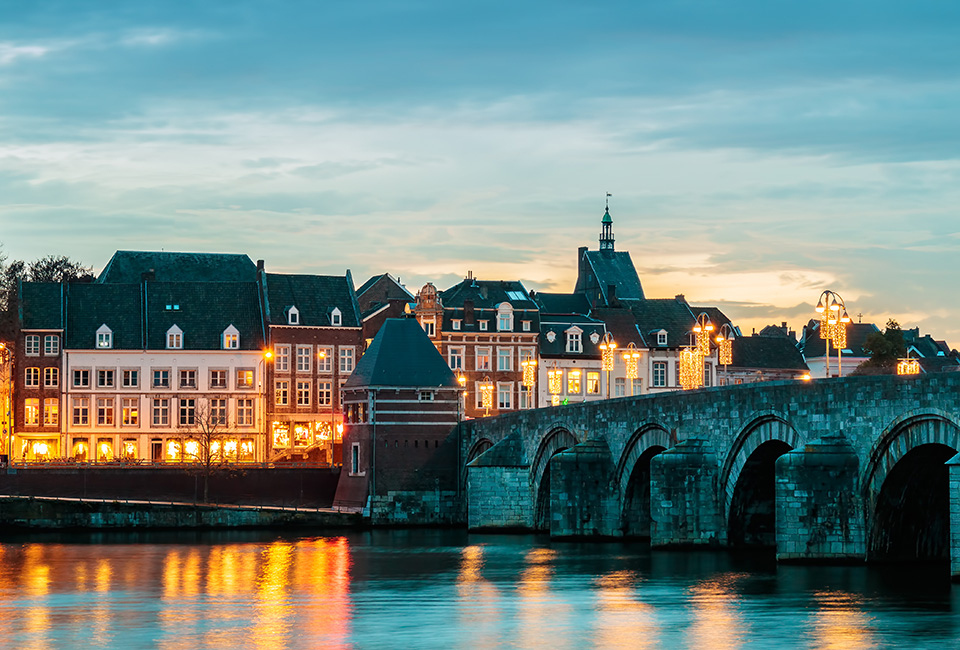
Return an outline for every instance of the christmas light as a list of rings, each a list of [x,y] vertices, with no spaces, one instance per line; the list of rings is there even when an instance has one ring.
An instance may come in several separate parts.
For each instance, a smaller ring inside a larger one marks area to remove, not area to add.
[[[703,357],[701,356],[697,347],[690,347],[681,349],[680,358],[680,381],[681,387],[685,390],[695,389],[701,387],[703,382]]]
[[[522,385],[527,388],[531,388],[535,386],[536,374],[536,369],[537,361],[532,359],[521,362],[523,372],[522,377]]]
[[[490,381],[488,377],[485,377],[483,381],[480,382],[479,389],[481,396],[481,403],[483,408],[487,411],[493,407],[494,385],[492,381]]]
[[[551,395],[559,395],[562,388],[562,382],[563,372],[559,368],[555,367],[548,371],[548,390]]]
[[[921,370],[919,360],[908,357],[899,360],[897,367],[897,375],[910,375],[919,374]]]
[[[631,381],[635,380],[639,377],[638,362],[641,355],[632,341],[628,346],[626,350],[622,355],[625,365],[625,378]]]
[[[613,370],[615,357],[615,352],[617,345],[613,338],[611,333],[608,332],[604,334],[603,340],[599,346],[601,353],[601,366],[603,371],[610,372]]]
[[[696,335],[696,346],[701,356],[706,358],[710,353],[710,333],[715,329],[706,313],[702,313],[698,315],[696,324],[693,329]]]

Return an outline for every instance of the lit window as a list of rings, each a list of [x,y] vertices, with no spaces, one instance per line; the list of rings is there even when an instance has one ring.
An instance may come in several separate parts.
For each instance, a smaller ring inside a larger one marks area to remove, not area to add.
[[[476,356],[476,371],[489,371],[491,368],[491,348],[487,347],[477,347],[475,352]]]
[[[600,372],[587,372],[586,388],[587,394],[598,395],[600,394]]]
[[[40,402],[38,398],[29,398],[24,401],[24,424],[28,426],[39,426],[39,406]]]
[[[138,448],[137,441],[134,439],[124,439],[122,447],[122,456],[124,460],[136,460],[138,456],[137,452]]]
[[[44,338],[44,356],[55,356],[59,354],[60,343],[60,339],[58,335],[46,335]]]
[[[274,348],[274,369],[278,372],[289,372],[290,345],[276,345]]]
[[[44,387],[57,387],[59,382],[59,370],[60,369],[56,368],[49,367],[44,369]]]
[[[30,368],[25,368],[25,376],[24,383],[25,387],[39,387],[39,382],[40,372],[39,368],[34,367]]]
[[[105,323],[96,331],[96,347],[99,349],[108,349],[112,348],[112,331]]]
[[[577,395],[581,394],[581,370],[569,370],[567,378],[567,394],[572,395]]]
[[[121,406],[122,410],[121,416],[122,416],[121,424],[124,426],[137,426],[139,423],[139,398],[123,398]]]
[[[183,332],[178,326],[174,325],[167,331],[166,338],[167,343],[166,344],[167,349],[183,349]]]
[[[279,406],[284,406],[288,405],[288,398],[289,382],[284,380],[275,382],[275,404]]]
[[[578,353],[582,352],[582,340],[581,336],[582,332],[577,328],[566,331],[566,352],[571,353]]]
[[[239,349],[239,331],[231,324],[223,333],[223,338],[222,345],[223,349]]]
[[[241,389],[252,388],[253,384],[253,370],[247,369],[238,369],[236,376],[236,388]]]
[[[40,356],[40,335],[27,335],[25,338],[25,356]]]
[[[44,400],[44,426],[55,426],[59,424],[59,419],[58,415],[59,407],[59,399],[53,398]]]

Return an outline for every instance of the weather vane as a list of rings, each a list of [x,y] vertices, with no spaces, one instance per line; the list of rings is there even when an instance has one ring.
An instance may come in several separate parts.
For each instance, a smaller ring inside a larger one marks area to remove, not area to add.
[[[612,195],[611,193],[607,192],[606,193],[606,209],[609,210],[609,199]]]

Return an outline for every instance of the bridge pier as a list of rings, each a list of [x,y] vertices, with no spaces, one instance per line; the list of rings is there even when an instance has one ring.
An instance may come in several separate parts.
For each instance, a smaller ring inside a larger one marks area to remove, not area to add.
[[[949,473],[950,528],[949,536],[950,542],[950,567],[952,580],[960,583],[960,453],[947,462]]]
[[[718,500],[718,465],[716,451],[703,439],[689,438],[651,459],[651,546],[721,545],[726,543],[726,531]]]
[[[530,465],[521,461],[523,456],[519,438],[511,435],[467,465],[467,488],[468,528],[472,530],[490,528],[529,529],[534,527],[534,504],[530,486]]]
[[[863,513],[857,490],[859,463],[855,450],[843,434],[831,434],[822,437],[808,444],[802,449],[789,452],[778,459],[776,465],[776,544],[778,561],[793,562],[863,562],[866,558],[866,549]]]
[[[612,456],[606,442],[602,440],[588,440],[556,455],[550,461],[550,537],[621,537],[622,533],[619,524],[621,501]]]

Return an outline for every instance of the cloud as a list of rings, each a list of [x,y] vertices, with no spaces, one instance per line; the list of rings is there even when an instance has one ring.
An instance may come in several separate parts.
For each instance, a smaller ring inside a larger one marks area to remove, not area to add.
[[[39,58],[45,56],[50,50],[46,47],[38,45],[17,45],[7,42],[0,42],[0,66],[11,65],[19,59],[28,58]]]

